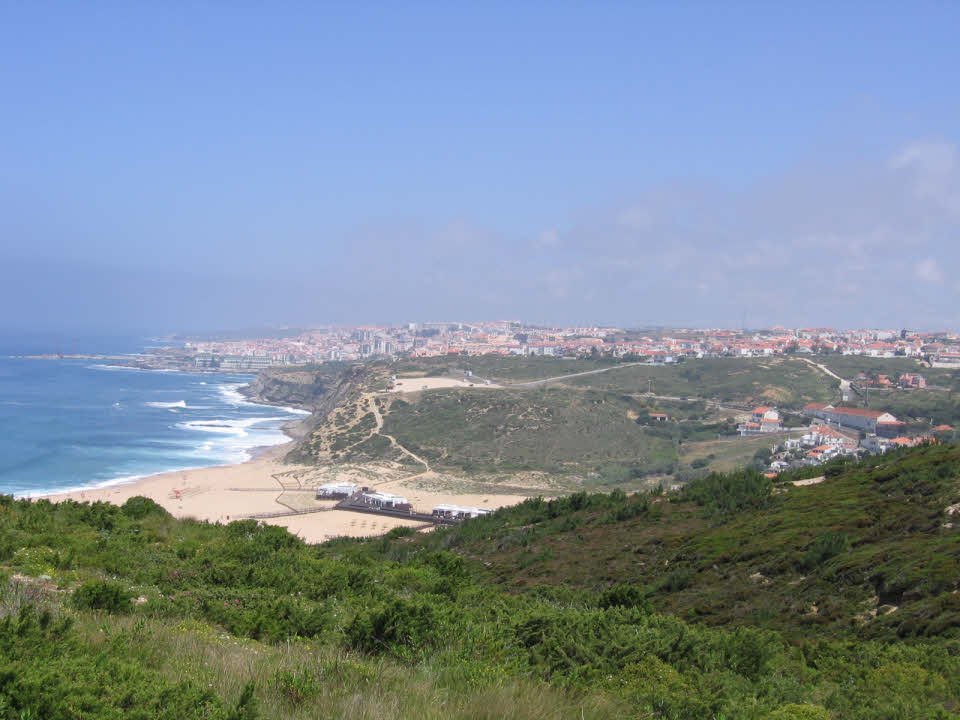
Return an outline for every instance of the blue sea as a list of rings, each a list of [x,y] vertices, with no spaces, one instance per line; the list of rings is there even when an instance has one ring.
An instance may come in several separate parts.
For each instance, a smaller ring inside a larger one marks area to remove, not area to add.
[[[10,355],[38,352],[37,346],[7,338],[0,340],[0,450],[0,494],[30,496],[123,483],[160,472],[238,463],[250,458],[253,450],[289,440],[280,428],[285,423],[307,415],[304,411],[249,403],[237,390],[252,379],[253,375],[140,370],[112,367],[95,361],[27,359]],[[114,341],[102,349],[82,343],[80,352],[139,352],[150,340]]]

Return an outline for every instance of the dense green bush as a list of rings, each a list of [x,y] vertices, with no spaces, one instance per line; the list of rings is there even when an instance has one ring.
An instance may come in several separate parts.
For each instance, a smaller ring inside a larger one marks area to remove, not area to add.
[[[145,502],[122,507],[0,501],[0,537],[11,549],[4,573],[21,575],[0,590],[0,720],[25,717],[163,717],[251,718],[265,694],[279,703],[272,716],[310,716],[348,674],[353,694],[373,686],[381,699],[401,690],[378,679],[391,664],[413,678],[411,688],[438,681],[452,698],[473,688],[510,687],[512,683],[547,683],[575,697],[598,694],[625,705],[620,715],[659,718],[850,718],[854,720],[953,716],[960,705],[960,534],[949,527],[942,508],[959,501],[960,451],[955,447],[935,447],[871,458],[816,486],[772,488],[754,473],[713,474],[664,497],[580,493],[551,500],[539,498],[433,533],[396,532],[386,537],[306,545],[285,530],[246,520],[225,526],[176,520]],[[176,643],[201,645],[194,658],[249,650],[233,686],[217,697],[205,682],[178,684],[154,672],[164,661],[142,624],[169,627]],[[257,690],[241,692],[248,670],[272,644],[296,660],[282,667],[266,664]],[[320,649],[314,662],[294,654],[307,646]],[[79,584],[71,599],[57,590]]]
[[[206,718],[210,720],[255,720],[256,714],[231,711],[210,691],[188,681],[174,683],[115,652],[89,646],[72,628],[69,618],[55,619],[50,613],[38,613],[28,604],[17,615],[10,615],[0,620],[0,718],[7,720],[74,718],[89,720],[181,720],[185,718]],[[245,708],[251,707],[249,698]]]
[[[131,600],[135,595],[118,583],[106,581],[92,580],[83,584],[74,591],[72,598],[74,606],[80,609],[105,610],[111,613],[120,613],[129,612],[131,608]]]
[[[813,542],[804,555],[802,563],[805,568],[812,569],[817,567],[828,560],[847,551],[850,546],[849,538],[843,533],[829,533],[820,536]]]
[[[619,584],[603,592],[598,601],[598,607],[605,609],[614,607],[637,608],[648,612],[652,610],[652,605],[642,589],[631,585]]]
[[[360,612],[353,619],[345,631],[350,647],[369,653],[389,653],[404,659],[414,659],[422,656],[425,651],[437,645],[442,637],[442,613],[435,604],[422,600],[409,600],[402,598],[396,598],[385,605]]]
[[[121,508],[125,515],[135,520],[141,520],[150,515],[158,515],[163,516],[167,515],[167,511],[151,499],[141,496],[136,496],[127,500]]]
[[[762,508],[767,506],[771,499],[773,486],[771,480],[761,473],[750,469],[744,469],[723,474],[712,473],[702,478],[695,479],[685,486],[685,496],[700,505],[706,507],[708,511],[720,518],[725,519],[735,512],[748,508]]]

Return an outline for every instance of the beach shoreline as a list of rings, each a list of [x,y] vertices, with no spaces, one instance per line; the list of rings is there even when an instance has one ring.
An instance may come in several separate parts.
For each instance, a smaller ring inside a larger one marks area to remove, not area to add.
[[[122,483],[46,494],[30,499],[47,501],[104,502],[122,505],[131,498],[141,496],[150,498],[176,518],[221,523],[274,513],[290,513],[274,517],[259,517],[259,521],[284,527],[308,543],[317,543],[339,537],[364,537],[378,535],[400,526],[425,529],[433,526],[412,520],[337,510],[334,502],[316,501],[314,487],[341,474],[341,468],[286,463],[285,457],[309,428],[310,415],[285,422],[281,429],[290,438],[287,442],[249,449],[250,458],[239,463],[157,473]],[[417,511],[429,513],[435,504],[456,504],[492,509],[521,502],[528,496],[507,494],[468,494],[423,489],[406,482],[411,477],[387,472],[377,484],[377,489],[407,495]],[[346,467],[341,480],[353,481]]]

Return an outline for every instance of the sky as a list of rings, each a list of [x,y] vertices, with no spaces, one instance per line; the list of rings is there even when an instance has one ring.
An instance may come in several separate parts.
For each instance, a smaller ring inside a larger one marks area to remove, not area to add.
[[[726,326],[813,325],[960,329],[960,95],[954,86],[960,70],[960,3],[532,2],[0,3],[0,329],[195,331],[257,326],[503,319],[559,324]]]

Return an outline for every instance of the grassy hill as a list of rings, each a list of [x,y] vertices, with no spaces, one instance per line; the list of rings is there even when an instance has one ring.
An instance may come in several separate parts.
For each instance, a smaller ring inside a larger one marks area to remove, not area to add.
[[[552,473],[571,488],[606,486],[636,487],[643,478],[692,473],[690,463],[714,463],[713,468],[728,469],[749,462],[759,443],[729,439],[738,409],[764,403],[793,409],[813,400],[835,399],[835,381],[800,359],[714,359],[667,366],[629,365],[607,360],[570,360],[558,358],[471,357],[405,360],[392,364],[374,363],[365,374],[362,385],[354,383],[335,406],[329,403],[291,459],[310,462],[385,463],[412,470],[423,466],[412,457],[423,458],[435,470],[491,476],[527,471]],[[551,383],[494,389],[483,387],[435,390],[398,395],[380,392],[391,375],[461,375],[469,367],[479,376],[517,384],[543,378],[562,378]],[[668,413],[670,421],[661,425],[646,422],[647,414]],[[383,429],[375,427],[376,413],[382,415]],[[602,369],[593,375],[568,376]]]
[[[651,389],[657,395],[700,398],[726,403],[744,405],[766,404],[788,409],[798,409],[810,402],[826,402],[838,399],[838,382],[799,358],[721,358],[686,361],[682,363],[661,366],[643,365],[617,368],[605,373],[570,379],[569,383],[581,387],[590,387],[628,393],[644,393]]]
[[[930,385],[947,388],[952,387],[959,374],[954,370],[939,368],[930,368],[923,365],[915,359],[902,357],[886,358],[875,358],[867,356],[849,355],[823,355],[812,358],[817,362],[827,367],[845,379],[854,379],[858,373],[862,372],[872,375],[884,374],[891,378],[906,373],[921,373]]]
[[[624,474],[672,473],[676,456],[673,439],[654,435],[635,421],[638,411],[648,408],[645,402],[613,394],[551,387],[546,389],[510,390],[441,391],[422,393],[412,398],[394,399],[386,415],[384,430],[408,448],[434,465],[452,467],[467,471],[490,472],[518,470],[541,470],[546,472],[587,474],[622,468]]]
[[[644,496],[575,494],[552,501],[534,500],[452,528],[421,535],[401,528],[381,538],[307,546],[281,528],[242,521],[223,526],[175,520],[147,499],[134,498],[122,506],[0,500],[0,719],[13,718],[528,718],[861,718],[960,718],[960,533],[949,510],[960,501],[960,447],[950,444],[907,451],[834,472],[820,485],[778,486],[748,470],[696,480],[681,493]]]

